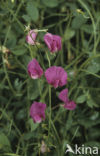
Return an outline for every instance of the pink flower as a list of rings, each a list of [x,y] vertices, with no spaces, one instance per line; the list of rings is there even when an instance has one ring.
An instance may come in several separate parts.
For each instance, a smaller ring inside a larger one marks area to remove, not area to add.
[[[46,33],[44,37],[44,40],[50,51],[51,52],[53,53],[58,51],[61,50],[61,37],[57,35],[53,35],[50,33]]]
[[[64,89],[60,92],[59,97],[59,99],[63,101],[65,103],[69,101],[68,96],[68,89]]]
[[[73,101],[67,101],[69,102],[65,103],[64,108],[65,108],[69,110],[74,110],[76,107],[76,103]]]
[[[36,79],[41,77],[43,74],[43,70],[40,66],[37,60],[35,59],[34,59],[30,61],[27,68],[28,69],[28,73],[32,79]]]
[[[31,45],[35,45],[35,41],[37,36],[37,32],[34,32],[34,30],[30,30],[28,33],[28,35],[26,37],[26,42]]]
[[[53,66],[49,68],[45,71],[45,76],[49,84],[53,85],[55,89],[56,88],[59,86],[63,86],[66,85],[67,81],[67,72],[61,67]]]
[[[69,110],[74,110],[76,107],[76,105],[74,101],[69,101],[68,94],[68,89],[65,89],[61,91],[59,95],[59,99],[63,101],[64,103],[64,108],[68,109]]]
[[[30,115],[35,123],[39,123],[43,121],[41,120],[45,120],[45,114],[46,104],[39,102],[35,102],[31,105],[30,110]]]

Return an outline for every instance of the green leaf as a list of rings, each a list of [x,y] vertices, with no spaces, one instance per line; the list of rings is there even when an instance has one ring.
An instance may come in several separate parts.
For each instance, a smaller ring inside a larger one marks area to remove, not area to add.
[[[92,25],[84,24],[83,27],[82,25],[80,29],[89,34],[93,34],[93,26]]]
[[[27,15],[23,15],[22,17],[26,22],[30,22],[31,20],[31,18]]]
[[[20,91],[22,87],[23,83],[22,85],[22,81],[19,80],[19,78],[16,78],[14,82],[14,86],[17,91]]]
[[[29,55],[25,54],[26,55],[22,56],[22,61],[26,67],[26,69],[28,64],[31,60],[31,57]]]
[[[17,112],[16,117],[17,120],[22,120],[23,119],[24,120],[26,116],[25,117],[26,114],[25,109],[21,109]]]
[[[28,1],[26,9],[28,14],[32,21],[33,20],[35,23],[37,21],[39,17],[39,13],[37,8],[33,2],[32,1]]]
[[[31,130],[31,132],[35,130],[36,130],[36,129],[39,125],[39,123],[34,123],[32,119],[29,119],[28,123],[29,123]]]
[[[11,146],[9,141],[7,137],[4,133],[0,133],[0,149],[4,148],[5,147],[6,149],[6,146],[9,147]]]
[[[97,120],[95,119],[99,118],[99,112],[94,112],[90,118],[92,120]]]
[[[100,70],[100,63],[96,62],[91,61],[93,62],[88,66],[87,70],[92,73],[94,73],[94,74],[99,72]]]
[[[58,1],[56,0],[42,0],[43,4],[47,6],[47,7],[51,7],[52,8],[57,6],[58,5]]]
[[[71,2],[67,2],[66,0],[66,5],[69,9],[70,7],[70,9],[74,16],[75,14],[76,16],[76,10],[78,9],[76,3]]]
[[[92,100],[94,99],[88,99],[87,101],[87,105],[92,108],[95,106],[96,107],[97,107],[99,106],[95,103],[96,102]]]
[[[36,99],[39,95],[40,94],[38,84],[38,80],[29,80],[28,91],[28,97],[31,101],[32,100]]]
[[[87,118],[83,119],[79,119],[78,122],[79,124],[84,126],[85,128],[89,128],[95,126],[95,125],[99,125],[100,124],[100,120],[96,120],[94,121]]]
[[[92,137],[90,138],[95,139],[99,137],[100,139],[100,129],[98,128],[94,129],[96,128],[91,128],[93,129],[89,129],[89,137]]]
[[[31,131],[33,132],[30,131],[26,133],[24,133],[23,138],[25,140],[27,140],[35,138],[37,139],[38,137],[38,133],[35,131]]]
[[[75,31],[70,29],[66,29],[66,31],[64,33],[64,40],[69,40],[75,35]]]
[[[26,48],[21,46],[17,46],[16,48],[11,50],[13,54],[18,56],[22,55],[26,53]]]
[[[86,101],[86,95],[82,95],[80,96],[76,99],[76,103],[82,103]]]
[[[82,16],[84,15],[78,15],[73,19],[72,24],[72,28],[75,29],[80,29],[82,25],[86,23],[87,19]]]

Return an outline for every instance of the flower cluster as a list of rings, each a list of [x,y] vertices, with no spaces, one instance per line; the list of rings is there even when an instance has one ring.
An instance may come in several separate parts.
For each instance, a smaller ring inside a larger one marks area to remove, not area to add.
[[[37,79],[41,77],[43,74],[44,72],[44,75],[48,83],[49,84],[55,88],[60,87],[61,87],[67,84],[67,73],[62,67],[58,66],[52,66],[45,70],[47,71],[43,72],[43,70],[36,59],[34,57],[29,63],[27,68],[29,76],[33,79]],[[37,122],[39,123],[43,120],[45,120],[45,116],[46,104],[39,102],[33,102],[33,103],[30,108],[30,115],[35,123]],[[57,35],[53,35],[50,33],[46,33],[44,36],[44,41],[51,53],[54,53],[60,50],[61,50],[61,37]],[[68,110],[74,110],[76,107],[76,105],[74,101],[70,101],[68,97],[68,89],[65,89],[61,91],[58,97],[58,98],[64,102],[64,103],[63,107],[67,109]],[[31,45],[35,45],[36,43],[35,41],[37,36],[37,32],[34,30],[30,30],[26,38],[27,43],[29,43]]]
[[[54,53],[61,50],[61,37],[57,35],[53,35],[50,33],[46,33],[44,36],[44,40],[46,45],[47,45],[49,50],[50,50],[51,53]],[[26,42],[31,45],[35,45],[37,43],[35,42],[37,35],[37,31],[35,30],[30,30],[27,35],[26,38]]]

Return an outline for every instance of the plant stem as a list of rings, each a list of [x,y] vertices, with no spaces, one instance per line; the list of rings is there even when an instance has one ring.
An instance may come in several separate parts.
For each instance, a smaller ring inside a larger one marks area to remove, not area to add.
[[[96,54],[96,25],[93,17],[90,11],[86,5],[85,3],[80,0],[77,1],[85,8],[89,15],[91,19],[94,33],[94,46],[93,53]]]
[[[48,54],[48,52],[46,52],[47,59],[49,64],[49,68],[51,65],[50,60]]]
[[[49,112],[50,110],[49,115],[49,133],[50,135],[51,123],[51,86],[49,84]]]
[[[48,137],[50,135],[51,123],[51,86],[49,84],[49,112],[50,110],[49,115],[49,126]],[[50,68],[51,64],[47,51],[46,54],[47,58],[49,66]]]
[[[7,72],[6,66],[4,60],[4,56],[2,55],[3,66],[5,74],[9,87],[11,90],[14,96],[16,96],[16,93],[12,85]]]
[[[34,58],[31,47],[29,44],[30,55],[32,59]]]
[[[40,98],[42,98],[42,94],[41,87],[41,83],[39,79],[38,80],[38,86],[40,94]]]

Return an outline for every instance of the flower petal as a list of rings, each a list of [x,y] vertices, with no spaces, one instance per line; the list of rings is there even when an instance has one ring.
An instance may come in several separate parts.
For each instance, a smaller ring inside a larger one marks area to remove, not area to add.
[[[37,60],[35,59],[34,59],[30,61],[27,68],[28,69],[28,73],[31,78],[34,79],[40,78],[43,74],[43,70],[40,66]]]
[[[59,86],[64,86],[67,82],[67,75],[66,71],[61,67],[53,66],[49,68],[45,71],[45,76],[47,80],[48,83],[54,86],[54,88],[57,88]]]
[[[35,45],[35,41],[34,43],[35,39],[36,41],[37,33],[33,31],[35,30],[30,30],[28,33],[28,35],[26,37],[26,42],[31,45]]]
[[[65,89],[61,91],[59,95],[59,99],[66,103],[66,101],[67,103],[69,99],[68,98],[68,89]]]
[[[43,120],[45,120],[45,114],[46,104],[39,102],[35,102],[31,105],[30,110],[30,115],[35,123],[39,122],[37,123],[39,123]]]
[[[58,51],[61,50],[62,45],[61,41],[61,37],[57,35],[54,35],[50,33],[46,33],[44,37],[44,40],[50,51],[51,52],[53,53]]]
[[[65,103],[64,108],[65,108],[69,110],[74,110],[76,107],[76,103],[73,101],[67,101],[69,102]]]

